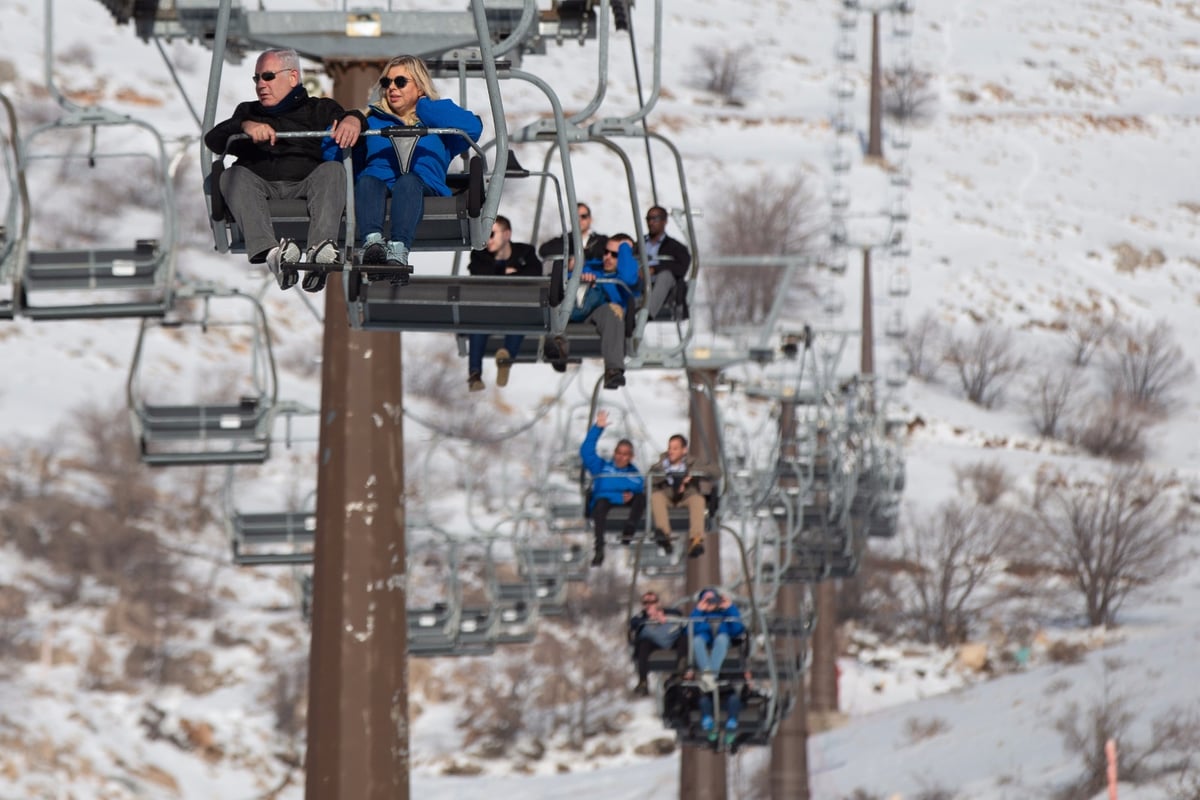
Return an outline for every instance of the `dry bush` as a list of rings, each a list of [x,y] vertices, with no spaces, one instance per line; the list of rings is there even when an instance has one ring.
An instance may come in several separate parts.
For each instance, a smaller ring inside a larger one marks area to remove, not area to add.
[[[1044,559],[1064,577],[1081,600],[1088,625],[1114,625],[1123,602],[1138,588],[1152,585],[1167,576],[1174,568],[1178,539],[1186,517],[1170,493],[1171,483],[1142,467],[1116,467],[1100,483],[1084,480],[1073,482],[1059,474],[1041,473],[1034,503],[1034,518]]]
[[[883,91],[881,101],[883,113],[890,119],[915,125],[927,124],[935,118],[938,95],[933,86],[933,77],[931,73],[908,68],[899,70],[895,69],[885,70],[881,77]]]
[[[790,255],[804,253],[817,229],[819,202],[803,176],[777,177],[768,175],[744,185],[729,184],[715,187],[711,230],[714,253],[718,256]],[[765,320],[779,292],[793,288],[779,285],[785,269],[775,266],[719,266],[705,265],[701,278],[713,327],[719,329],[740,325],[754,325]],[[794,287],[800,290],[812,290],[810,285]]]
[[[1119,326],[1115,319],[1098,312],[1087,313],[1080,311],[1069,315],[1059,321],[1064,328],[1070,348],[1071,363],[1077,367],[1086,367],[1100,345],[1110,340],[1118,330]]]
[[[984,610],[1002,599],[1001,595],[985,595],[983,589],[1004,570],[1006,554],[1020,550],[1020,529],[1015,514],[1005,509],[981,506],[968,506],[951,501],[924,515],[912,515],[901,539],[902,556],[917,567],[901,574],[901,580],[907,583],[913,594],[912,606],[909,615],[914,635],[923,641],[948,646],[966,641],[970,635],[970,623]]]
[[[1061,432],[1062,426],[1070,411],[1072,397],[1075,393],[1079,377],[1078,370],[1064,370],[1051,368],[1043,371],[1033,379],[1025,404],[1036,432],[1041,436],[1048,438],[1057,438]]]
[[[527,691],[531,680],[529,665],[524,659],[505,664],[503,669],[472,670],[458,726],[463,732],[463,749],[474,749],[485,757],[498,758],[508,755],[517,742],[518,737],[526,728]]]
[[[945,719],[936,717],[925,719],[911,717],[906,720],[905,729],[907,743],[914,744],[948,732],[951,728],[949,724]]]
[[[1185,358],[1183,350],[1175,341],[1170,326],[1161,321],[1151,326],[1140,324],[1119,338],[1114,353],[1107,358],[1105,365],[1109,389],[1116,395],[1127,397],[1134,406],[1153,414],[1166,414],[1177,402],[1179,393],[1194,375],[1193,367]]]
[[[1120,462],[1133,462],[1142,460],[1146,451],[1145,433],[1151,423],[1146,412],[1123,395],[1114,395],[1091,402],[1079,411],[1080,416],[1066,429],[1067,440],[1093,455]]]
[[[746,45],[738,47],[700,46],[696,47],[695,66],[692,72],[697,87],[717,95],[726,105],[743,106],[754,91],[757,66],[753,47]]]
[[[944,326],[932,312],[926,311],[907,332],[901,342],[901,348],[907,362],[908,374],[926,381],[933,381],[939,368],[944,361],[943,348],[947,332]]]
[[[1016,353],[1011,331],[994,324],[989,323],[978,329],[972,337],[952,337],[945,351],[946,361],[956,368],[966,399],[985,408],[992,408],[998,403],[1008,382],[1022,369],[1025,361]]]
[[[1001,496],[1013,488],[1013,477],[999,462],[980,461],[967,465],[955,465],[954,470],[957,485],[960,491],[969,490],[979,504],[988,506],[994,505]]]
[[[1047,648],[1046,655],[1051,663],[1068,665],[1080,663],[1089,650],[1085,644],[1076,642],[1070,642],[1063,640],[1056,640]]]
[[[276,675],[268,700],[275,722],[275,730],[290,740],[295,740],[305,731],[306,721],[308,689],[308,658],[298,658],[282,667]]]

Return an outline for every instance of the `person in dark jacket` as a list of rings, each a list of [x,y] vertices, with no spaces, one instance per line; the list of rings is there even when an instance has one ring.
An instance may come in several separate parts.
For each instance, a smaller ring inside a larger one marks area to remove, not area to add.
[[[299,57],[294,49],[274,49],[263,52],[256,61],[254,78],[257,101],[238,104],[230,118],[218,124],[205,135],[205,145],[216,154],[228,152],[236,157],[236,163],[222,172],[219,187],[228,209],[243,230],[249,262],[267,264],[284,290],[299,280],[300,249],[296,241],[275,239],[267,200],[305,198],[309,210],[308,262],[334,265],[342,259],[336,241],[345,205],[346,191],[344,167],[324,160],[320,137],[277,138],[277,132],[329,131],[329,139],[340,148],[355,145],[366,121],[358,111],[346,111],[335,100],[309,96],[301,81]],[[304,288],[315,292],[325,284],[325,272],[313,270],[306,276]],[[250,139],[228,142],[236,134],[246,134]]]
[[[542,277],[542,263],[530,244],[511,241],[512,232],[510,220],[497,214],[485,249],[471,252],[468,270],[471,275],[496,276]],[[482,361],[489,334],[477,333],[468,335],[468,389],[473,392],[483,390],[485,386],[482,380]],[[497,385],[502,387],[507,384],[512,363],[521,346],[524,337],[519,334],[509,334],[504,337],[504,346],[496,352]]]
[[[369,106],[366,121],[370,130],[409,126],[461,129],[470,139],[457,134],[427,134],[417,139],[407,171],[402,169],[391,139],[385,136],[364,136],[354,152],[356,231],[363,244],[361,259],[363,265],[387,265],[395,283],[403,283],[412,271],[408,258],[418,226],[424,213],[424,198],[428,196],[450,196],[446,175],[451,159],[471,148],[470,141],[477,141],[483,130],[481,118],[446,98],[440,98],[424,61],[417,56],[403,55],[391,59],[381,73],[378,83],[378,100]],[[385,212],[390,197],[390,229],[384,232]]]
[[[603,564],[605,545],[604,535],[609,511],[615,505],[629,506],[629,516],[622,533],[622,543],[631,542],[644,517],[646,501],[643,479],[639,469],[633,465],[634,449],[630,441],[624,438],[618,442],[611,460],[601,458],[596,451],[596,445],[608,423],[608,413],[601,409],[580,448],[580,455],[584,467],[593,477],[587,513],[593,519],[595,548],[592,567]]]
[[[665,234],[668,217],[667,211],[661,206],[652,206],[646,216],[647,232],[645,239],[645,247],[651,279],[651,289],[647,298],[647,307],[650,319],[654,319],[677,285],[683,287],[691,262],[691,256],[685,245]]]
[[[577,206],[578,219],[583,243],[584,261],[591,261],[599,263],[602,259],[604,248],[608,240],[606,236],[591,230],[592,213],[588,204],[580,202]],[[562,259],[564,254],[573,255],[573,245],[570,232],[542,243],[538,250],[538,254],[543,260]],[[572,267],[568,263],[568,270]]]
[[[679,608],[663,606],[656,591],[645,591],[641,598],[642,610],[629,620],[629,639],[634,648],[634,657],[637,668],[638,682],[634,690],[635,695],[648,696],[649,655],[656,650],[674,650],[679,658],[686,658],[687,637],[682,635],[686,629],[683,612]]]

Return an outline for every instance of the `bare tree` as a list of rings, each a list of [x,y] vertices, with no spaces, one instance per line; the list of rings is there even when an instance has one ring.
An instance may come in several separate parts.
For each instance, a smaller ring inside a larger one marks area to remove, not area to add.
[[[1117,461],[1139,461],[1145,456],[1145,433],[1150,421],[1145,410],[1123,395],[1115,394],[1107,397],[1099,397],[1084,406],[1075,420],[1067,429],[1067,440],[1094,455]]]
[[[885,70],[882,76],[883,93],[882,98],[882,112],[892,120],[918,125],[930,122],[935,115],[938,96],[932,84],[932,73],[906,68]]]
[[[1004,555],[1017,539],[1017,520],[1011,511],[998,507],[968,506],[952,501],[925,516],[913,516],[901,541],[904,558],[915,566],[904,575],[915,595],[914,617],[918,627],[916,634],[924,640],[944,646],[964,641],[969,634],[969,621],[996,598],[983,599],[981,588],[1004,569]]]
[[[993,505],[1007,492],[1013,488],[1013,477],[1003,465],[995,461],[981,461],[966,465],[955,465],[954,471],[958,488],[961,492],[970,491],[978,503],[987,506]]]
[[[926,311],[907,332],[900,345],[907,361],[909,374],[926,381],[934,380],[938,369],[943,362],[942,346],[946,335],[945,327],[932,312]]]
[[[753,48],[747,45],[737,47],[699,46],[696,50],[696,67],[694,73],[697,85],[704,90],[719,96],[726,105],[742,106],[754,90],[757,65]]]
[[[1065,331],[1071,350],[1071,360],[1076,367],[1086,367],[1099,346],[1113,337],[1119,328],[1118,321],[1092,308],[1089,312],[1079,311],[1069,314],[1059,321]]]
[[[1168,575],[1173,567],[1177,540],[1184,517],[1169,493],[1170,482],[1137,465],[1114,468],[1100,484],[1088,481],[1072,482],[1060,475],[1040,474],[1034,515],[1044,556],[1058,573],[1065,576],[1082,600],[1089,625],[1113,625],[1123,603],[1131,593]]]
[[[711,229],[714,253],[719,256],[785,255],[803,253],[817,230],[818,201],[801,174],[790,178],[766,176],[749,184],[739,186],[730,184],[716,187],[714,222]],[[706,265],[702,278],[714,328],[725,328],[737,324],[759,324],[765,319],[778,292],[789,289],[779,285],[784,270],[778,266],[730,267]]]
[[[1114,354],[1107,359],[1108,385],[1114,393],[1123,394],[1150,413],[1165,413],[1174,405],[1176,393],[1194,376],[1193,366],[1185,359],[1182,348],[1175,343],[1171,328],[1164,322],[1160,321],[1151,326],[1140,324],[1120,337]]]
[[[1036,432],[1041,436],[1048,438],[1057,438],[1061,432],[1061,428],[1070,409],[1071,399],[1075,392],[1079,377],[1077,370],[1072,369],[1066,370],[1049,367],[1034,377],[1025,404]]]
[[[987,324],[978,330],[974,336],[969,338],[952,337],[946,351],[946,361],[955,367],[965,394],[970,401],[986,408],[992,408],[1000,399],[1007,383],[1023,367],[1024,361],[1015,351],[1011,331],[994,324]]]

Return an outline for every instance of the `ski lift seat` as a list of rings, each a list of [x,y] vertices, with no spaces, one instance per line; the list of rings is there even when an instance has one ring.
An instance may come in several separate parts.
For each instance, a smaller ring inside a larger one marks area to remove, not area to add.
[[[455,647],[455,655],[466,656],[488,655],[494,652],[497,632],[497,619],[496,606],[490,605],[466,606],[461,611]]]
[[[233,561],[239,565],[312,564],[316,516],[311,512],[298,511],[294,512],[264,512],[235,514],[231,520],[233,529]]]
[[[366,275],[355,269],[348,278],[350,284],[347,295],[351,310],[351,325],[358,329],[371,330],[540,335],[552,330],[551,277],[439,276],[413,275],[405,286],[395,286],[387,281],[364,282]]]
[[[454,655],[458,629],[459,610],[451,604],[439,602],[431,606],[422,608],[411,608],[407,610],[408,649],[410,654],[418,656]]]
[[[154,287],[160,279],[159,267],[164,256],[156,239],[142,239],[130,248],[58,250],[33,250],[29,252],[23,279],[26,291],[42,289],[97,289]]]
[[[269,456],[269,436],[265,433],[271,410],[256,399],[243,398],[239,405],[146,405],[138,410],[142,459],[145,463],[156,466],[198,464],[261,463]],[[157,448],[162,443],[195,443],[196,447],[189,450]],[[229,449],[213,449],[202,445],[229,443]]]

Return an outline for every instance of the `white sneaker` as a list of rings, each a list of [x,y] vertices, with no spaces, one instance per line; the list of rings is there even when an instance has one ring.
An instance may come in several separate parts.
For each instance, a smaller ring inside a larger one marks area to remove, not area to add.
[[[711,672],[705,672],[701,674],[699,681],[701,689],[706,693],[710,693],[716,690],[717,686],[717,681],[715,673]]]
[[[307,258],[308,263],[327,265],[338,264],[342,262],[342,257],[341,252],[336,243],[332,240],[325,240],[308,249]]]
[[[285,291],[295,285],[299,280],[299,271],[292,265],[299,264],[301,257],[301,252],[298,246],[292,239],[281,239],[279,245],[269,251],[266,260],[267,267],[275,277],[280,288]]]

